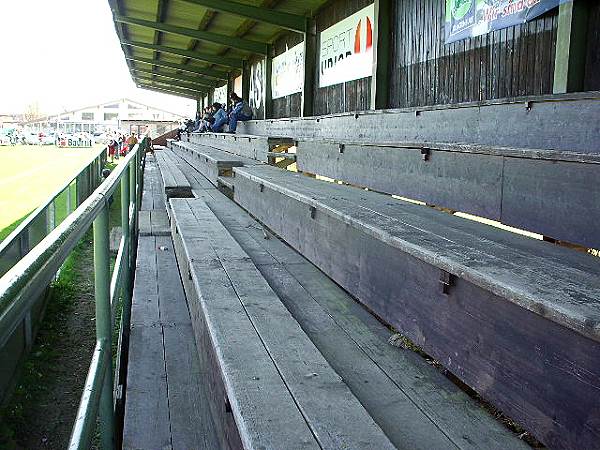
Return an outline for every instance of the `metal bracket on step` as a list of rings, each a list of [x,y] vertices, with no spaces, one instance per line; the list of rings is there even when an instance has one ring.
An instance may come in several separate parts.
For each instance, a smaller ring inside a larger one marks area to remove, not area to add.
[[[260,184],[260,187],[259,185],[260,192],[263,192],[264,190],[264,184]]]
[[[424,147],[420,149],[421,156],[423,161],[428,161],[430,157],[431,151],[429,148]]]
[[[448,295],[450,290],[450,287],[454,285],[454,276],[448,272],[444,270],[440,270],[440,276],[439,281],[441,288],[442,293],[446,295]]]
[[[314,206],[310,206],[310,215],[311,219],[315,219],[316,213],[316,208]]]
[[[343,154],[345,149],[345,144],[338,144],[338,150],[340,154]]]

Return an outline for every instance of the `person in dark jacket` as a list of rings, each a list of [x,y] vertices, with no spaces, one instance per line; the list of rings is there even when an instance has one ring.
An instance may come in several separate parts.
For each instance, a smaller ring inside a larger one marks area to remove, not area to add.
[[[234,92],[230,93],[230,99],[233,105],[233,109],[229,116],[229,133],[235,133],[237,128],[237,121],[247,121],[252,119],[252,110],[246,101],[245,101]]]
[[[223,132],[223,127],[227,122],[227,114],[223,108],[223,105],[215,101],[212,106],[212,116],[214,120],[213,124],[211,126],[211,130],[214,132]]]

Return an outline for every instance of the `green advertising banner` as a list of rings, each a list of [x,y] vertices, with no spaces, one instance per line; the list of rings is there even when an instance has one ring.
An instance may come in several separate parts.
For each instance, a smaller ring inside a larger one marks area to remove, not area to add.
[[[492,31],[524,23],[569,0],[446,0],[446,15],[445,32],[446,44],[472,37],[482,35]]]

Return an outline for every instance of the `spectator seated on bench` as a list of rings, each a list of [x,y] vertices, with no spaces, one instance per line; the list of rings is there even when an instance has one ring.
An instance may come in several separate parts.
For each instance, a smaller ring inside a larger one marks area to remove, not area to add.
[[[203,115],[201,119],[199,119],[198,124],[194,132],[201,132],[201,133],[205,132],[210,131],[212,125],[215,121],[212,112],[212,107],[205,107],[204,110]]]
[[[214,120],[210,129],[214,132],[223,132],[223,127],[228,121],[226,112],[223,108],[223,105],[215,101],[212,106],[212,116]]]
[[[252,119],[252,110],[248,104],[233,91],[230,95],[230,100],[234,106],[232,111],[229,115],[229,133],[235,133],[237,128],[237,121],[247,121]]]

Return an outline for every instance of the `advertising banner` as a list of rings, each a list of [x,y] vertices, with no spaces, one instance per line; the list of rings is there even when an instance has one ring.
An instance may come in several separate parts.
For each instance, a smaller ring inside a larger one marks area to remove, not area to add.
[[[320,33],[319,70],[319,87],[324,87],[367,77],[372,75],[373,49],[374,5],[372,4],[346,18]]]
[[[303,87],[304,63],[304,44],[300,43],[277,57],[273,58],[272,62],[271,95],[273,99],[279,98],[296,93],[301,92]]]
[[[446,0],[446,12],[445,35],[446,43],[450,43],[471,37],[482,35],[492,31],[524,23],[569,0]]]
[[[213,101],[216,102],[220,103],[224,105],[227,105],[227,85],[223,85],[225,86],[215,88],[214,90]]]
[[[265,60],[263,59],[251,65],[250,70],[250,80],[249,105],[252,109],[255,118],[260,117],[263,110],[265,94],[265,81],[264,76],[265,72]]]

